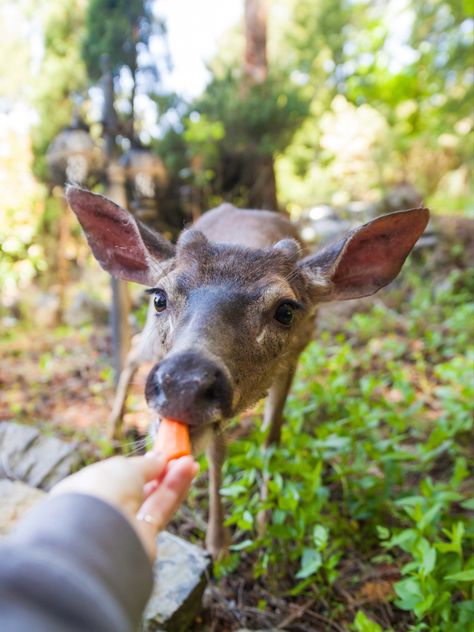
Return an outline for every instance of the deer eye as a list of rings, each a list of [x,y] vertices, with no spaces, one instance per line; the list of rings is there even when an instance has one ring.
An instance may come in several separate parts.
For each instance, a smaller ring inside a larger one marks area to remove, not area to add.
[[[288,327],[292,324],[294,316],[295,306],[288,302],[284,302],[278,306],[275,312],[274,318],[281,324]]]
[[[154,297],[154,307],[156,311],[156,312],[160,313],[167,309],[167,298],[166,293],[162,290],[156,290]]]

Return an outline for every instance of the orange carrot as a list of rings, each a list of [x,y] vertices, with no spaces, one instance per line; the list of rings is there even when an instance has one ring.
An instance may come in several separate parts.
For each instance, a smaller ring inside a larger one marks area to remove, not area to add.
[[[165,457],[167,461],[191,454],[191,447],[188,427],[184,424],[167,418],[162,418],[154,442],[154,451],[162,453]]]

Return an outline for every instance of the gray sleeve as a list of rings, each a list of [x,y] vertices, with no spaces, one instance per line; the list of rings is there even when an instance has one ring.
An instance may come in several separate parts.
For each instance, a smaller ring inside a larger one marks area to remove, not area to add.
[[[136,533],[122,514],[110,505],[92,496],[74,493],[55,496],[39,504],[18,525],[14,534],[0,541],[0,629],[4,632],[118,632],[136,630],[152,588],[153,579],[151,563]]]

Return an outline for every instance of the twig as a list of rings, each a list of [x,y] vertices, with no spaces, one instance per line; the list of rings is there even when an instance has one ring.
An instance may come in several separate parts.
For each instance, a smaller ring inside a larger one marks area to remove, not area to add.
[[[338,632],[347,632],[347,630],[338,624],[332,621],[326,617],[318,613],[311,610],[306,610],[306,614],[314,619],[331,627]]]
[[[277,625],[277,629],[284,629],[285,627],[301,617],[306,611],[310,606],[314,604],[314,600],[312,597],[310,600],[298,607],[291,613],[281,621],[280,625]]]

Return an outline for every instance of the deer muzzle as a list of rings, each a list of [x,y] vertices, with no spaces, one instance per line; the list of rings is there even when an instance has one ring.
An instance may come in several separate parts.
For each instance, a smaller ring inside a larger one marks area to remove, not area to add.
[[[206,358],[202,354],[192,351],[185,351],[170,355],[154,366],[149,375],[146,383],[145,394],[148,405],[160,415],[178,420],[190,426],[199,426],[217,422],[229,416],[230,412],[232,391],[230,381],[224,368],[219,366],[216,361]]]

